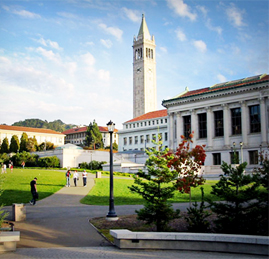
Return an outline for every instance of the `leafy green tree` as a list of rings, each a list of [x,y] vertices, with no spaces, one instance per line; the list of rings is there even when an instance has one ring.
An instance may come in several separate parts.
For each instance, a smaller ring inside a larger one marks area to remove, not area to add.
[[[27,133],[23,132],[21,137],[20,140],[20,152],[27,151],[27,147],[28,137]]]
[[[11,139],[10,150],[10,152],[17,153],[19,151],[20,147],[20,143],[17,135],[13,135]]]
[[[0,151],[2,154],[5,153],[9,153],[9,142],[7,137],[6,136],[3,140]]]
[[[13,164],[16,166],[21,166],[22,162],[24,161],[27,167],[32,167],[37,165],[37,163],[39,156],[34,154],[31,155],[29,152],[24,151],[19,153],[18,153],[13,156],[12,157]]]
[[[7,163],[8,162],[10,158],[8,154],[6,153],[1,153],[0,156],[0,163]]]
[[[37,141],[35,137],[34,135],[34,137],[30,137],[28,140],[27,144],[26,145],[27,151],[31,152],[35,152],[37,149]]]
[[[134,185],[128,188],[133,192],[137,193],[142,196],[146,203],[145,202],[144,208],[140,210],[136,210],[137,215],[139,220],[143,220],[147,222],[147,224],[155,224],[158,231],[165,231],[168,227],[168,222],[173,219],[179,217],[179,210],[174,211],[171,203],[167,200],[174,196],[175,186],[170,183],[176,179],[178,174],[175,170],[171,170],[167,165],[167,161],[168,163],[171,157],[167,156],[168,153],[168,148],[162,151],[160,146],[159,151],[158,149],[152,148],[148,148],[146,151],[148,158],[146,162],[147,172],[141,170],[134,176]],[[161,142],[155,144],[161,146]]]
[[[236,166],[229,165],[223,161],[221,168],[225,175],[221,175],[220,179],[212,188],[212,194],[224,200],[226,202],[213,202],[209,200],[210,206],[212,211],[217,214],[217,218],[215,221],[217,231],[222,233],[245,234],[257,234],[257,224],[260,218],[256,218],[257,214],[253,215],[253,209],[260,206],[258,199],[260,192],[260,184],[259,175],[255,174],[245,174],[245,170],[247,163],[245,162]]]
[[[99,128],[97,124],[94,119],[93,123],[90,123],[87,129],[85,141],[85,145],[91,147],[95,150],[96,149],[103,148],[103,144],[102,135],[100,132]]]
[[[41,144],[37,146],[37,151],[50,150],[56,149],[55,148],[55,147],[53,143],[51,142],[42,142]]]

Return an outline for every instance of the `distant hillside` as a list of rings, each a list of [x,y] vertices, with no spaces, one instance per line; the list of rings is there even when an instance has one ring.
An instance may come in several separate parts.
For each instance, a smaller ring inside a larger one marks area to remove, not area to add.
[[[62,132],[69,129],[77,126],[78,125],[70,124],[66,124],[64,123],[60,120],[56,120],[52,122],[49,122],[38,119],[25,119],[27,120],[16,122],[11,126],[20,126],[38,128],[44,128],[54,130],[60,132]]]

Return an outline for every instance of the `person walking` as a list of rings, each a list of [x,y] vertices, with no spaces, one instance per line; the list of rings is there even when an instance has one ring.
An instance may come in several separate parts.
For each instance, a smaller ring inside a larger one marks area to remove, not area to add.
[[[70,187],[70,180],[71,172],[69,169],[66,173],[66,187]]]
[[[5,163],[3,165],[3,172],[6,173],[7,173],[7,167]]]
[[[82,172],[83,182],[83,186],[86,187],[87,183],[87,173],[85,169],[83,173]]]
[[[75,171],[73,175],[73,177],[75,188],[77,185],[77,181],[79,178],[79,176],[76,170]]]
[[[24,169],[25,165],[25,162],[23,160],[21,164],[23,169]]]
[[[32,197],[33,197],[31,201],[30,202],[31,205],[35,205],[36,203],[37,198],[38,200],[38,196],[36,184],[37,179],[36,177],[30,182]]]

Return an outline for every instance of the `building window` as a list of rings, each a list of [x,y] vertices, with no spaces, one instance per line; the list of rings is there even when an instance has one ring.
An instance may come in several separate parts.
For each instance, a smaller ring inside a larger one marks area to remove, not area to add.
[[[132,137],[129,137],[129,145],[132,145]]]
[[[133,128],[135,128],[135,124],[133,124]]]
[[[146,126],[146,122],[144,122],[144,126]]]
[[[156,134],[152,134],[152,140],[156,140]]]
[[[231,164],[239,164],[239,152],[235,151],[236,152],[232,151],[234,152],[230,152],[230,160]]]
[[[127,138],[125,136],[124,141],[124,145],[127,145]]]
[[[161,119],[161,124],[163,124],[163,119]]]
[[[258,151],[256,150],[252,151],[249,151],[249,163],[252,164],[258,164],[259,162],[259,158]]]
[[[137,127],[139,127],[139,123],[137,123]]]
[[[168,135],[166,131],[165,133],[165,141],[169,140],[168,139]]]
[[[234,108],[236,109],[231,109],[231,113],[232,127],[232,133],[233,135],[240,134],[241,134],[241,108]]]
[[[135,136],[135,144],[138,144],[138,136]]]
[[[250,133],[254,133],[261,132],[261,128],[260,111],[260,105],[249,106],[250,125]]]
[[[167,119],[165,119],[165,123],[167,123]]]
[[[199,128],[199,138],[206,138],[207,136],[207,117],[206,113],[201,113],[203,114],[198,114]]]
[[[149,120],[148,123],[149,127],[151,124],[151,122]]]
[[[213,156],[213,165],[221,165],[221,153],[214,153],[212,154]]]
[[[215,136],[217,137],[224,136],[223,119],[223,112],[222,110],[220,111],[215,111],[214,114],[215,130]]]
[[[141,144],[144,143],[144,136],[142,134],[140,137],[140,142]]]
[[[189,138],[189,136],[191,133],[191,116],[189,115],[187,116],[183,116],[183,120],[184,126],[183,124],[184,130],[183,128],[184,133],[184,137],[187,138]]]
[[[155,121],[153,119],[152,124],[153,125],[155,125]]]
[[[143,125],[142,121],[140,124],[141,128]]]
[[[158,136],[160,142],[162,139],[162,133],[159,133]]]
[[[159,124],[159,120],[156,120],[156,124]]]
[[[150,136],[148,135],[146,135],[146,143],[149,143],[150,141]]]

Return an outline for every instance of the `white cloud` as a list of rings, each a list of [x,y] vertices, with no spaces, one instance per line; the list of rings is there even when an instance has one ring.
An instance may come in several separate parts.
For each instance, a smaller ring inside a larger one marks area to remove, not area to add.
[[[219,83],[226,82],[228,81],[224,75],[220,74],[217,75],[217,81],[218,79]]]
[[[140,14],[138,11],[129,9],[124,7],[122,9],[126,15],[131,21],[136,22],[140,22],[141,19]]]
[[[201,6],[198,5],[196,8],[201,11],[204,16],[205,17],[206,17],[208,12],[206,8],[207,7]]]
[[[243,21],[243,14],[246,12],[243,10],[238,9],[232,2],[228,8],[227,6],[226,13],[227,15],[229,20],[232,24],[235,27],[239,28],[246,25]]]
[[[103,81],[109,81],[110,79],[110,72],[108,71],[106,71],[102,69],[98,70],[98,78]]]
[[[109,27],[105,24],[101,23],[100,22],[99,27],[102,29],[108,34],[112,35],[113,36],[119,41],[121,41],[122,37],[123,31],[116,27]]]
[[[41,39],[34,40],[44,46],[53,48],[59,50],[63,49],[61,48],[60,48],[58,43],[50,40],[51,39],[46,40],[43,38],[39,38]]]
[[[57,63],[60,63],[61,61],[61,60],[58,54],[56,54],[51,50],[47,50],[41,47],[38,47],[36,50],[36,52],[40,53],[41,55],[49,60],[53,61]]]
[[[93,55],[91,53],[87,52],[87,53],[80,56],[81,60],[87,65],[89,66],[93,66],[95,63],[95,59]]]
[[[100,41],[102,45],[109,49],[110,48],[111,48],[113,44],[109,39],[107,40],[101,39]]]
[[[189,6],[182,1],[184,0],[166,0],[168,4],[168,7],[174,11],[175,13],[181,17],[188,17],[191,21],[195,21],[197,16],[196,14],[191,12]]]
[[[42,17],[38,14],[24,10],[19,10],[13,7],[3,6],[2,7],[3,9],[7,11],[20,16],[26,18],[34,19],[39,18],[40,18]]]
[[[179,40],[182,41],[182,42],[187,40],[186,36],[182,30],[183,29],[177,28],[175,32],[176,32],[176,35]]]
[[[160,47],[160,49],[163,53],[167,53],[167,48],[165,47]]]
[[[206,52],[207,48],[207,46],[205,42],[201,40],[195,40],[197,41],[193,41],[193,44],[197,50],[203,53]]]

